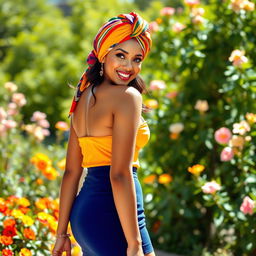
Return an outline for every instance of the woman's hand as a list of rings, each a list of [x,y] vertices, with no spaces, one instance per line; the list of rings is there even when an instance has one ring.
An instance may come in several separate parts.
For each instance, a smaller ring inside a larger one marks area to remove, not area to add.
[[[62,256],[62,254],[65,250],[66,252],[66,256],[71,256],[71,242],[69,238],[70,237],[59,237],[61,238],[57,238],[52,252],[52,256]]]
[[[127,256],[144,256],[143,249],[142,251],[142,246],[130,247],[128,245],[127,252]]]

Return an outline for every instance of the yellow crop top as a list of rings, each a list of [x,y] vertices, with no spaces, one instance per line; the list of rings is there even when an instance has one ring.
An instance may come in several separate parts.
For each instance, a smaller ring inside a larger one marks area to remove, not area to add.
[[[91,136],[79,137],[78,139],[81,149],[83,157],[82,163],[82,167],[86,168],[89,167],[98,166],[111,165],[111,161],[112,139],[112,135],[107,136]],[[139,160],[138,158],[140,149],[144,147],[148,143],[150,136],[150,131],[148,126],[147,121],[144,120],[139,126],[137,131],[136,142],[134,157],[132,165],[138,168],[140,167]]]

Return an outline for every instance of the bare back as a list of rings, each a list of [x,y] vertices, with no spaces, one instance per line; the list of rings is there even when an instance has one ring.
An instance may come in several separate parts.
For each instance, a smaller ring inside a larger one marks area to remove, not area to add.
[[[117,107],[117,103],[120,96],[124,89],[123,86],[103,85],[104,84],[94,88],[94,93],[96,97],[96,103],[91,91],[92,86],[87,87],[81,96],[76,109],[72,116],[72,124],[78,138],[79,137],[87,137],[108,136],[112,135],[113,121],[113,110]],[[142,117],[140,121],[141,123],[144,121]]]

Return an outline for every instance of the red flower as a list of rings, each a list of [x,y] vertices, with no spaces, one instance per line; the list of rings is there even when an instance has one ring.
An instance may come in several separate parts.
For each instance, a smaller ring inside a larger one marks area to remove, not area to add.
[[[7,226],[7,228],[6,226],[2,232],[3,237],[4,236],[8,236],[12,237],[16,235],[17,234],[16,230],[17,231],[15,227],[13,226]]]
[[[12,251],[9,249],[3,249],[2,252],[2,256],[13,256],[14,255]]]

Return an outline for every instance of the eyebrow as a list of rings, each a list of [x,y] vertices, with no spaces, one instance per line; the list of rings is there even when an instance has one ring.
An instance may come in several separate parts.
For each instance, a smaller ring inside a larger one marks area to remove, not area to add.
[[[119,48],[114,51],[116,51],[120,50],[125,53],[128,54],[130,54],[128,52],[121,48]],[[136,54],[136,56],[140,56],[143,57],[143,55],[141,54]]]

